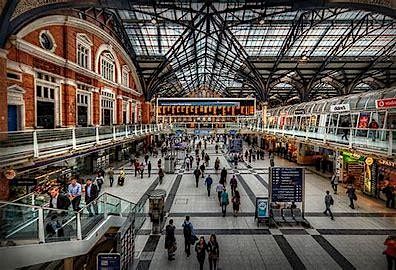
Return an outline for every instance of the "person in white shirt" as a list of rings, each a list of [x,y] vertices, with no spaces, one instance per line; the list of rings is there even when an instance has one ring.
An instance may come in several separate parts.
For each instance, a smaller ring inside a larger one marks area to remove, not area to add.
[[[218,183],[216,187],[216,191],[218,195],[219,204],[221,207],[221,195],[224,189],[224,185],[220,183]]]
[[[68,188],[68,195],[73,207],[74,212],[75,211],[79,211],[80,209],[80,205],[82,190],[81,184],[77,183],[77,180],[72,178],[71,183]]]

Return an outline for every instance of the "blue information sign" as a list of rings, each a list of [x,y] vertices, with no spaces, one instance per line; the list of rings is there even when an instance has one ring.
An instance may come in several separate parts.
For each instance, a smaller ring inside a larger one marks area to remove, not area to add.
[[[303,202],[303,183],[304,173],[303,168],[290,168],[274,167],[270,169],[271,189],[271,202]]]
[[[238,139],[240,138],[236,139],[231,139],[229,143],[229,151],[235,153],[235,152],[238,153],[242,151],[242,148],[243,144],[242,139]]]
[[[121,257],[119,253],[99,253],[97,257],[97,270],[120,270],[121,268]]]

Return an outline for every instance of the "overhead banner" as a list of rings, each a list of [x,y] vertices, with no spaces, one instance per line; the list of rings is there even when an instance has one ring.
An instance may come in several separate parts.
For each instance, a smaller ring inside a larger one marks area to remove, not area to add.
[[[304,168],[291,168],[275,167],[270,168],[271,200],[273,202],[303,202],[303,196],[304,174]]]

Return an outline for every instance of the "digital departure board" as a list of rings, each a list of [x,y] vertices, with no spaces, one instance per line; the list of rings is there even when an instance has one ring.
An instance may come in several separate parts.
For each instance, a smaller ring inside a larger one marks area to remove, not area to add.
[[[303,190],[304,172],[303,168],[292,168],[274,167],[270,169],[271,193],[271,202],[303,202]]]
[[[255,116],[255,98],[158,98],[157,103],[157,112],[158,116]]]

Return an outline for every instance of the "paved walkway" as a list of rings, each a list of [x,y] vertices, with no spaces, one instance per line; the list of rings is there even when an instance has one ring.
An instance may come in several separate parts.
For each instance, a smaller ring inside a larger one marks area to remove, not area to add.
[[[178,246],[175,261],[168,261],[164,244],[164,236],[150,235],[151,224],[148,218],[144,224],[136,240],[136,256],[139,260],[136,269],[200,269],[195,256],[186,257],[183,250],[184,244],[181,226],[185,215],[189,215],[198,235],[204,235],[206,240],[211,233],[217,234],[220,247],[220,260],[219,269],[369,269],[386,269],[385,257],[381,254],[384,249],[383,243],[388,234],[396,234],[396,211],[384,208],[384,203],[362,195],[358,195],[357,206],[355,210],[348,207],[348,200],[345,193],[345,189],[340,186],[338,195],[333,195],[335,203],[332,209],[335,214],[334,221],[323,215],[324,206],[323,199],[325,190],[331,190],[329,180],[306,171],[306,189],[305,204],[306,218],[313,227],[308,229],[297,226],[283,226],[276,229],[269,229],[263,226],[258,227],[254,219],[254,206],[255,196],[267,196],[269,159],[252,162],[249,169],[246,163],[239,163],[235,172],[241,180],[238,185],[242,198],[240,216],[233,218],[231,205],[227,217],[221,217],[221,210],[217,202],[217,194],[213,191],[219,175],[215,173],[213,166],[215,158],[219,156],[222,167],[226,167],[229,171],[227,183],[232,175],[232,171],[223,154],[215,154],[214,145],[208,145],[208,152],[211,159],[208,173],[213,176],[214,182],[211,196],[207,197],[207,192],[202,180],[197,189],[192,171],[186,171],[178,166],[175,174],[166,175],[162,184],[158,186],[156,169],[149,179],[146,174],[143,179],[134,176],[133,169],[125,165],[127,177],[124,187],[114,186],[110,189],[105,182],[105,190],[137,203],[148,190],[159,188],[167,190],[166,206],[168,213],[167,219],[173,218],[177,228],[176,235]],[[275,166],[295,167],[298,165],[276,157]],[[150,160],[155,168],[157,158]],[[209,269],[208,262],[205,262],[205,269]]]

